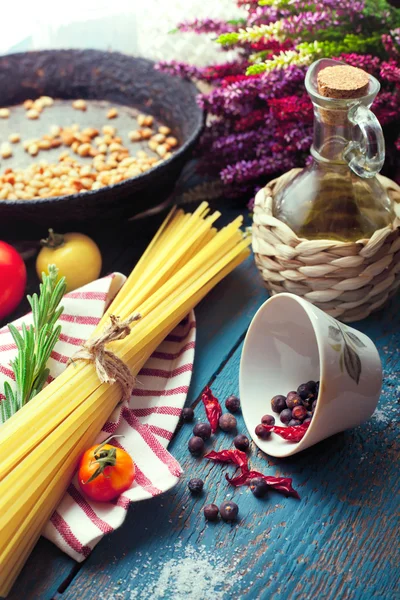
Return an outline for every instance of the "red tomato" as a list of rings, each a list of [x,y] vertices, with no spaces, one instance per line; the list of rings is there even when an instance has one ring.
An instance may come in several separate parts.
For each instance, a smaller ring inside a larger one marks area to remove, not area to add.
[[[26,268],[23,260],[19,253],[10,245],[0,240],[0,319],[4,318],[16,308],[20,302],[24,294],[26,283]]]
[[[121,449],[108,444],[107,440],[100,445],[93,446],[86,451],[81,458],[78,473],[78,478],[79,484],[83,492],[91,499],[99,502],[112,500],[131,487],[132,483],[135,478],[135,468],[133,460],[128,453]]]

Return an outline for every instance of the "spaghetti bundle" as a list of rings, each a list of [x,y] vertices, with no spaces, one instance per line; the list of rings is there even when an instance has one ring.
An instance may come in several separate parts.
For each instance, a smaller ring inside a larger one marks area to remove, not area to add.
[[[102,426],[121,399],[122,394],[120,384],[101,383],[92,362],[77,360],[0,428],[0,582],[0,595],[5,597],[34,546],[44,526],[59,502],[73,475],[79,455],[94,441]],[[173,208],[96,329],[92,337],[99,336],[110,321],[110,315],[116,315],[121,321],[130,320],[131,333],[123,339],[111,342],[106,347],[126,365],[134,377],[163,339],[213,287],[249,255],[249,240],[240,230],[241,216],[218,232],[213,224],[220,215],[217,211],[211,215],[207,203],[203,203],[192,215]]]

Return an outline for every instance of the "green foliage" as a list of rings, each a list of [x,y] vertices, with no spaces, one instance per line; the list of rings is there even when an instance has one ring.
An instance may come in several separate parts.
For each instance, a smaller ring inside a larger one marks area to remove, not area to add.
[[[388,3],[387,0],[364,0],[364,7],[363,14],[364,18],[372,18],[375,20],[382,20],[382,15],[385,15],[386,30],[388,26],[391,28],[398,27],[400,24],[400,11]]]
[[[354,52],[359,53],[373,53],[377,55],[381,54],[383,50],[380,36],[377,35],[366,38],[352,34],[348,34],[343,37],[341,41],[323,41],[305,42],[298,44],[294,50],[290,50],[283,52],[264,62],[255,64],[248,67],[246,73],[248,75],[252,75],[270,71],[277,68],[284,68],[290,65],[308,65],[318,58],[337,56],[341,54]]]
[[[49,275],[43,274],[43,282],[40,286],[40,295],[35,294],[27,297],[32,309],[33,325],[28,328],[23,323],[21,332],[12,324],[8,325],[10,331],[18,350],[16,358],[10,363],[15,376],[16,388],[15,393],[7,381],[4,386],[5,399],[1,402],[0,418],[3,423],[19,410],[30,400],[42,390],[50,371],[46,366],[52,352],[61,332],[61,326],[55,324],[64,310],[59,305],[66,290],[66,286],[64,277],[57,282],[58,270],[54,265],[49,265]]]
[[[300,52],[306,52],[315,57],[322,57],[339,56],[340,54],[353,52],[358,53],[365,53],[373,51],[377,52],[377,50],[382,48],[381,39],[379,35],[368,37],[364,37],[352,34],[348,34],[342,38],[342,41],[328,41],[328,40],[310,43],[306,42],[297,45],[296,49]]]
[[[216,41],[222,45],[227,45],[225,46],[234,45],[239,42],[239,33],[235,32],[231,32],[229,33],[221,34],[217,39]]]

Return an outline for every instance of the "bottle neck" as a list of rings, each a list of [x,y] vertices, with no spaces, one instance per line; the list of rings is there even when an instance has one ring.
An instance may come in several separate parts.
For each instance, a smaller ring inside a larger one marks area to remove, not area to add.
[[[354,127],[349,121],[347,117],[347,111],[329,110],[319,107],[314,104],[314,122],[313,143],[311,149],[311,153],[314,159],[321,163],[330,163],[347,165],[346,161],[343,157],[343,153],[349,143],[354,140]]]

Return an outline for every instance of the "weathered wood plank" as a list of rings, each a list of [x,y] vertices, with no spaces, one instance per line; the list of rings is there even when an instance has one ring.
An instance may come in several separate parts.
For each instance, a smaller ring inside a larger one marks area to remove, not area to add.
[[[252,449],[251,464],[264,472],[291,476],[303,499],[297,501],[272,493],[265,500],[256,500],[248,489],[231,489],[223,477],[225,472],[232,472],[232,467],[216,465],[191,457],[186,449],[192,426],[184,425],[171,445],[171,450],[184,466],[185,474],[181,484],[163,497],[132,506],[123,527],[101,542],[63,596],[67,600],[118,600],[172,598],[196,598],[189,593],[197,586],[195,573],[187,573],[188,590],[180,596],[172,576],[177,568],[167,562],[174,558],[182,562],[190,549],[199,552],[199,562],[214,555],[221,571],[230,566],[224,579],[225,596],[219,595],[221,587],[211,592],[210,598],[222,598],[294,600],[305,598],[356,600],[378,599],[387,600],[397,598],[398,531],[396,490],[398,483],[396,460],[398,449],[396,421],[398,410],[397,397],[399,331],[396,304],[392,303],[385,311],[358,326],[377,342],[384,363],[385,381],[378,413],[367,423],[353,430],[337,435],[290,459],[269,459]],[[205,503],[214,502],[218,504],[229,497],[240,506],[240,521],[235,525],[205,523],[201,512]],[[213,390],[222,398],[237,391],[237,378],[241,348],[240,346],[214,381]],[[200,498],[192,497],[186,487],[188,478],[200,475],[205,481],[205,491]],[[220,433],[208,447],[229,448],[232,436]],[[196,420],[204,420],[203,406],[196,408]],[[245,430],[240,416],[239,431]]]
[[[54,596],[59,588],[74,568],[76,564],[74,560],[70,558],[50,542],[41,537],[28,560],[10,593],[6,600],[48,600]]]

